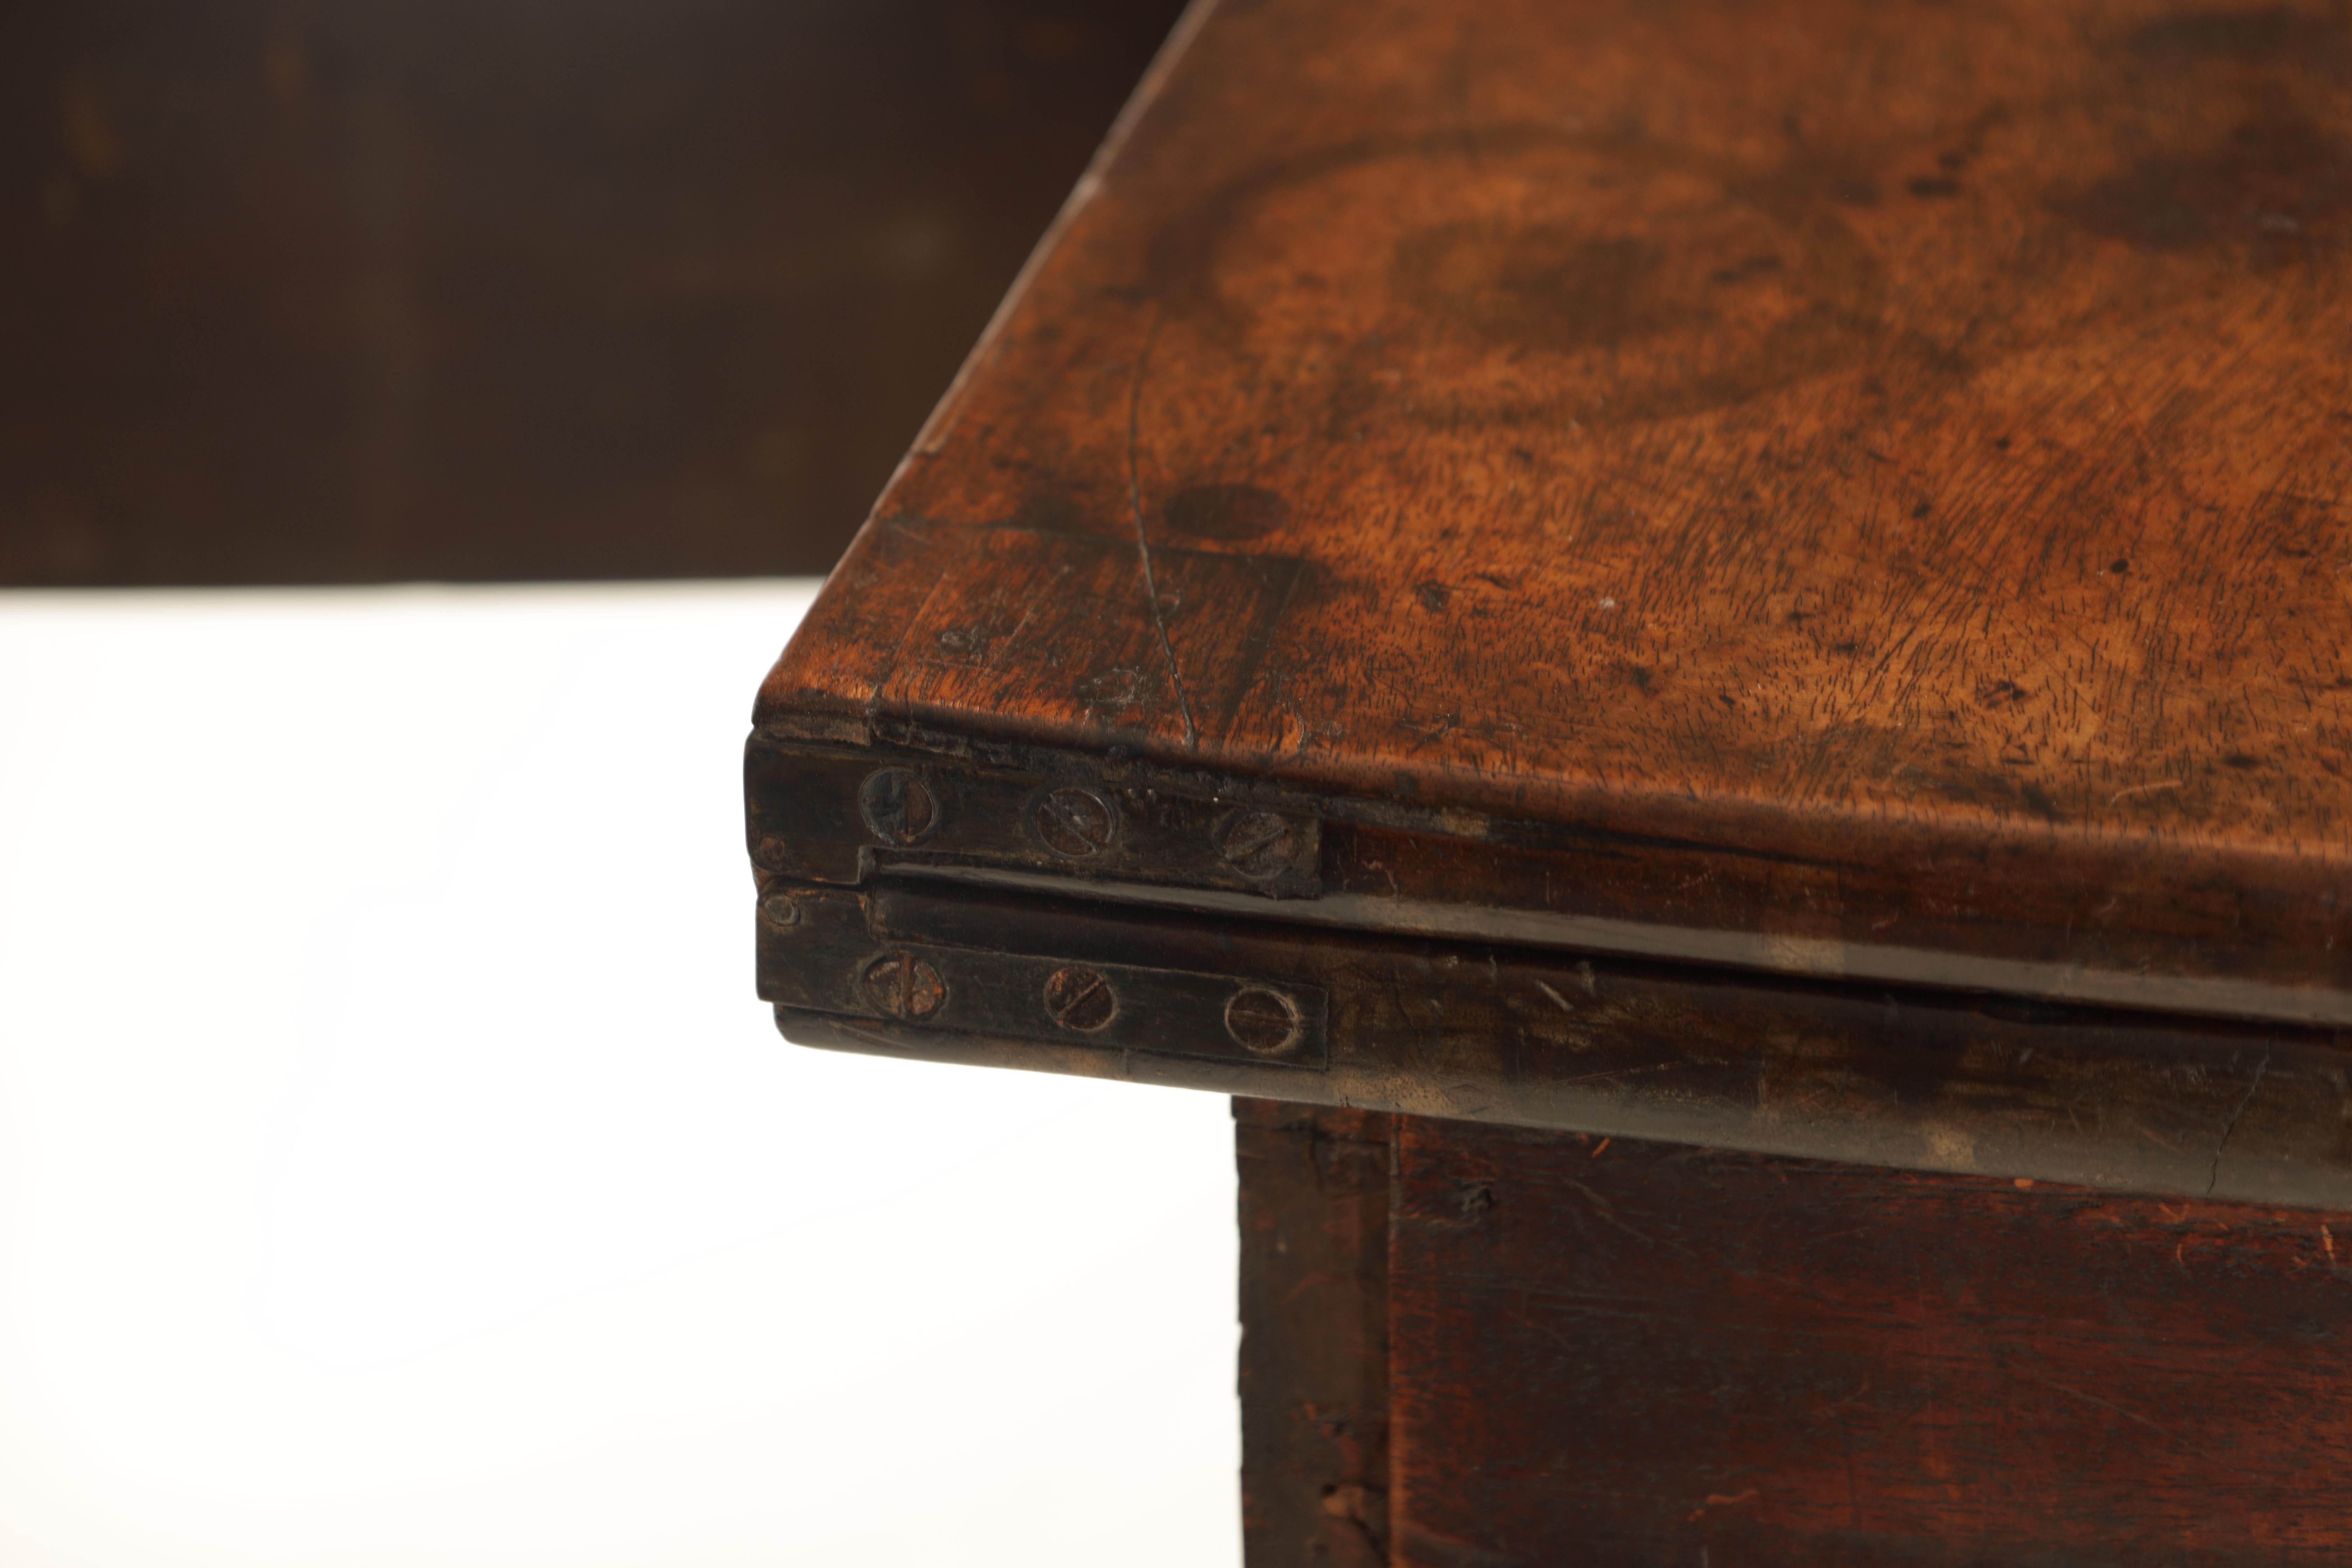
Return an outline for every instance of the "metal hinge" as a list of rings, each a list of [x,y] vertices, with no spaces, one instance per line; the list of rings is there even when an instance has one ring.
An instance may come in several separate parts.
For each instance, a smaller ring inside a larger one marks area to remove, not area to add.
[[[919,929],[894,929],[868,895],[854,889],[804,886],[772,890],[761,900],[758,943],[761,995],[784,1011],[821,1014],[971,1036],[1315,1069],[1328,1064],[1328,1000],[1323,988],[1290,978],[1210,973],[956,945]]]
[[[1313,898],[1319,892],[1320,824],[1316,816],[1293,805],[1082,769],[998,767],[919,752],[886,753],[754,735],[745,755],[750,846],[755,866],[776,877],[846,885],[865,882],[878,864],[958,864],[1262,894],[1273,898]]]

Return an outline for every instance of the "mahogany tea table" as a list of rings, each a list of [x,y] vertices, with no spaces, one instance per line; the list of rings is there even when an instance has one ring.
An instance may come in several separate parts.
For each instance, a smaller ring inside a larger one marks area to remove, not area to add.
[[[2161,0],[1204,0],[1192,10],[760,693],[746,764],[761,987],[793,1040],[845,1049],[1213,1089],[1239,1096],[1245,1534],[1251,1565],[2197,1565],[2352,1562],[2352,9]]]

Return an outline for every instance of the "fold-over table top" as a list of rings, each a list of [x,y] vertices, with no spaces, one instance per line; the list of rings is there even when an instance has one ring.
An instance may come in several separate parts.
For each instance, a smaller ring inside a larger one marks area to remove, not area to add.
[[[1874,975],[1874,951],[2039,965],[2019,990],[2095,995],[2221,1012],[2345,1022],[2337,891],[2352,857],[2352,21],[2327,7],[1811,0],[1229,0],[1196,7],[761,694],[760,723],[808,736],[998,740],[1410,809],[1469,842],[1556,831],[1628,866],[1607,918],[1757,938],[1798,967]],[[1476,903],[1481,890],[1432,871],[1398,899]],[[1370,899],[1393,866],[1326,871]]]

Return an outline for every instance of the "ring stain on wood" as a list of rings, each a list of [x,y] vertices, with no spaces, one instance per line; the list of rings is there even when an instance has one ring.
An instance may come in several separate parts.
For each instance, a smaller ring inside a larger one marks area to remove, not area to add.
[[[2352,298],[2337,258],[2352,154],[2346,22],[2327,6],[1860,5],[1859,0],[1702,0],[1668,16],[1627,0],[1570,10],[1516,0],[1480,9],[1273,0],[1209,10],[930,428],[772,679],[760,711],[1135,754],[1362,801],[1401,795],[1529,824],[1837,858],[1985,921],[1938,939],[1990,950],[2059,889],[2096,892],[2048,927],[2130,969],[2269,968],[2292,984],[2352,985],[2333,898],[2352,869]],[[1085,668],[1000,658],[980,622],[942,624],[929,596],[961,534],[1014,520],[1065,554],[992,585],[1006,626],[1087,628]],[[1760,905],[1724,918],[1766,929],[1793,917]]]

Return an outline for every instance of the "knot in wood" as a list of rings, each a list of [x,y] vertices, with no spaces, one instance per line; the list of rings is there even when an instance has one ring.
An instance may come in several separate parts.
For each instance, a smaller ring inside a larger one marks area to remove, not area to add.
[[[885,1016],[907,1021],[919,1021],[938,1012],[947,995],[946,984],[933,965],[909,952],[902,951],[881,955],[868,965],[863,973],[863,986],[868,1002]]]
[[[1081,966],[1068,966],[1055,972],[1048,978],[1044,991],[1046,1009],[1058,1026],[1081,1032],[1097,1031],[1114,1020],[1118,1011],[1118,998],[1107,980],[1098,972]]]
[[[1277,813],[1263,809],[1240,811],[1226,820],[1216,832],[1215,846],[1222,858],[1253,879],[1268,879],[1289,868],[1296,852],[1296,837],[1291,821]]]
[[[1108,844],[1115,822],[1109,805],[1093,792],[1075,785],[1054,789],[1037,801],[1033,812],[1033,824],[1039,840],[1054,853],[1071,859],[1091,856]]]
[[[1283,994],[1259,986],[1242,989],[1229,1001],[1224,1013],[1224,1025],[1235,1041],[1255,1054],[1273,1055],[1289,1047],[1298,1039],[1300,1016],[1297,1005]]]
[[[890,844],[911,845],[927,837],[938,823],[938,804],[928,784],[916,773],[905,768],[885,768],[868,776],[861,788],[860,802],[866,823],[875,836]]]

